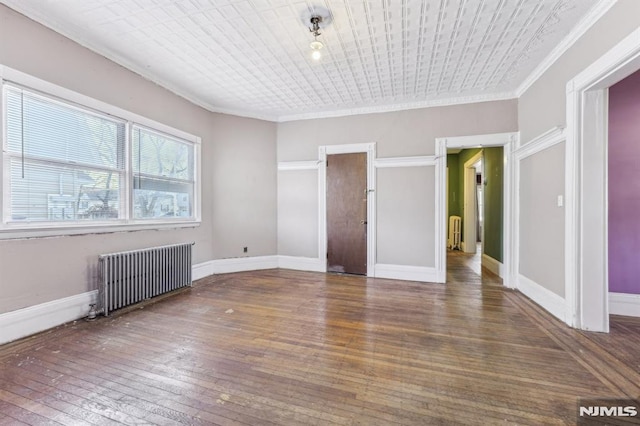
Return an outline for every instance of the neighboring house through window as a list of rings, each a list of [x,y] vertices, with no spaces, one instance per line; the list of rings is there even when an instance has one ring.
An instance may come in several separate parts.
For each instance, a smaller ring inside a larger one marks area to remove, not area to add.
[[[104,227],[199,222],[197,169],[199,164],[199,139],[151,121],[107,105],[121,115],[101,110],[102,103],[88,99],[99,107],[81,104],[9,81],[3,81],[3,164],[2,231],[66,228],[93,226]]]

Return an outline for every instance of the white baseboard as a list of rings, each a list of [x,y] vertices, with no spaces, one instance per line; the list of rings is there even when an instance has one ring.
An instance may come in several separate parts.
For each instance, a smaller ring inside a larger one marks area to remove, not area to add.
[[[326,260],[321,259],[317,258],[299,257],[293,256],[287,256],[280,255],[278,258],[278,268],[304,271],[321,272],[326,272]]]
[[[201,263],[192,265],[192,280],[195,281],[206,277],[214,274],[214,268],[213,261],[209,261]]]
[[[482,254],[481,263],[483,267],[502,278],[504,278],[504,267],[502,263],[491,257],[485,254]]]
[[[610,314],[640,317],[640,294],[635,294],[619,293],[609,292],[609,312]]]
[[[432,267],[423,267],[387,264],[376,264],[374,268],[375,277],[378,278],[397,279],[402,280],[428,282],[438,282],[438,275],[436,269]]]
[[[98,291],[94,290],[76,295],[40,304],[2,314],[0,314],[0,344],[2,344],[27,336],[46,330],[71,321],[86,317],[90,309],[89,304],[96,303]]]
[[[193,265],[192,273],[193,281],[210,275],[248,271],[271,269],[278,268],[278,256],[259,256],[257,257],[248,257],[221,259],[213,260]]]
[[[89,304],[96,303],[98,291],[92,291],[6,313],[0,315],[0,345],[5,343],[52,328],[59,325],[86,317],[89,311]],[[326,264],[322,259],[288,256],[262,256],[254,257],[219,259],[193,265],[192,278],[196,280],[214,274],[230,273],[237,272],[279,268],[318,272],[326,272]],[[437,282],[437,273],[435,268],[398,265],[378,264],[374,267],[376,277],[382,278],[428,282]]]
[[[566,323],[566,303],[565,299],[556,294],[528,278],[520,274],[519,274],[517,279],[516,288],[536,303],[556,317]]]

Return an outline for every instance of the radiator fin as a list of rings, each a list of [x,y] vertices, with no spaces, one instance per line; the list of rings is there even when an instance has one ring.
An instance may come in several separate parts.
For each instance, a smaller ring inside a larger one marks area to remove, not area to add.
[[[155,247],[147,249],[100,255],[99,260],[99,308],[106,317],[110,312],[179,288],[192,285],[192,243]]]

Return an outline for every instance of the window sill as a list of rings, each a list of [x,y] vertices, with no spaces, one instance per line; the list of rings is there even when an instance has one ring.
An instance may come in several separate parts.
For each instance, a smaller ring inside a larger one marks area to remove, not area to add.
[[[161,222],[110,223],[92,224],[52,225],[48,226],[40,224],[37,226],[25,226],[18,224],[6,225],[0,229],[0,240],[11,240],[67,236],[99,234],[137,231],[152,230],[165,230],[200,227],[201,221],[198,220],[193,220],[189,221]]]

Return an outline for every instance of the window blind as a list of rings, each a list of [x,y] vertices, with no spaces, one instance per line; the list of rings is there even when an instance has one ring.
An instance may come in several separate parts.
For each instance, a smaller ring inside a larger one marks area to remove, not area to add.
[[[3,82],[3,111],[5,126],[3,200],[3,223],[15,226],[56,228],[56,224],[93,223],[103,226],[141,222],[161,223],[196,219],[196,142],[165,133],[166,126],[157,125],[165,131],[158,130],[10,83]]]
[[[15,87],[5,85],[6,151],[9,169],[9,193],[11,216],[4,221],[25,221],[29,222],[48,221],[81,221],[118,219],[122,217],[121,206],[121,191],[125,169],[125,136],[126,122],[104,115]]]

